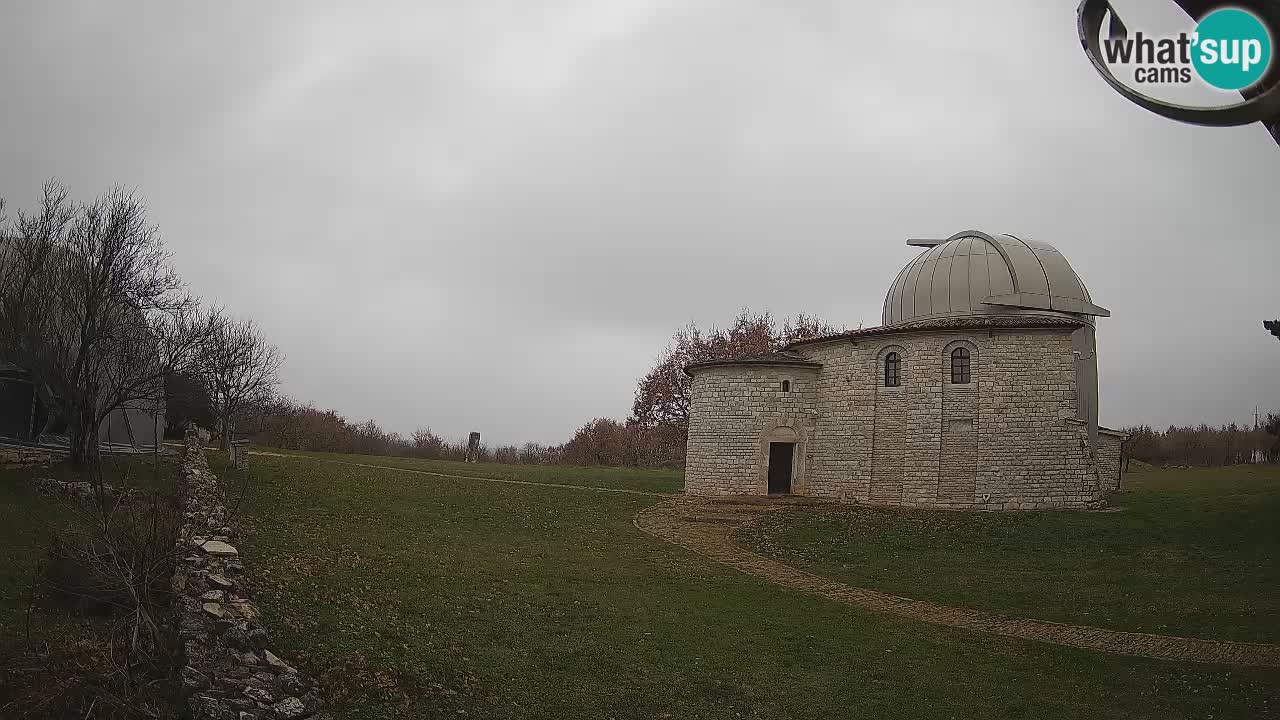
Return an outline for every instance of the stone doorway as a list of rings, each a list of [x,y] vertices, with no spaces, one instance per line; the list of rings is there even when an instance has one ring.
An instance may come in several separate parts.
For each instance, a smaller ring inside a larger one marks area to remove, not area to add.
[[[767,490],[769,495],[786,494],[792,493],[792,487],[795,443],[787,442],[769,442],[768,471],[768,483]]]

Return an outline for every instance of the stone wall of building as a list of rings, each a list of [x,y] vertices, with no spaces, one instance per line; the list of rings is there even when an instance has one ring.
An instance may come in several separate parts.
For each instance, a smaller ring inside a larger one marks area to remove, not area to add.
[[[1123,443],[1128,440],[1128,434],[1104,428],[1099,433],[1098,464],[1100,483],[1105,494],[1120,488],[1122,479],[1121,475],[1123,458],[1122,449]]]
[[[1088,427],[1078,421],[1076,364],[1070,327],[1038,329],[924,330],[876,335],[797,347],[791,351],[823,365],[806,386],[805,405],[793,411],[805,421],[803,473],[792,487],[796,493],[862,503],[981,509],[1030,509],[1088,506],[1099,502],[1114,485],[1099,481],[1100,470],[1090,451]],[[719,366],[695,371],[686,486],[694,494],[761,494],[761,428],[782,413],[766,391],[781,375],[741,366]],[[951,384],[950,352],[960,345],[970,350],[972,383]],[[896,351],[900,358],[900,387],[884,387],[884,356]]]
[[[686,492],[698,495],[764,494],[768,491],[766,478],[768,437],[775,432],[780,439],[791,439],[788,433],[794,433],[798,463],[803,469],[805,447],[813,424],[816,370],[811,368],[784,366],[716,366],[702,369],[694,375],[686,463]],[[793,483],[793,493],[805,494],[799,479],[805,474],[801,469]],[[782,392],[782,381],[789,381],[789,392]]]

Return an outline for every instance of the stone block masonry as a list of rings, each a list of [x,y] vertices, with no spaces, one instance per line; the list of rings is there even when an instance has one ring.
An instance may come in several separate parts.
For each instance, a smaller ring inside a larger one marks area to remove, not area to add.
[[[940,508],[1008,510],[1094,507],[1117,487],[1121,434],[1103,429],[1095,446],[1082,405],[1080,364],[1071,339],[1078,325],[1057,327],[948,329],[927,327],[876,333],[801,346],[791,351],[814,365],[802,367],[766,367],[728,362],[694,369],[685,485],[690,495],[765,494],[764,471],[769,440],[782,430],[795,433],[798,452],[805,454],[793,483],[793,493],[849,502]],[[971,361],[971,382],[953,384],[950,369],[951,351],[964,347]],[[884,362],[889,352],[898,353],[899,383],[891,387],[884,383]],[[781,392],[782,380],[790,380],[791,392]]]
[[[764,494],[768,442],[792,442],[800,458],[792,465],[791,493],[849,502],[958,509],[1010,510],[1093,507],[1116,489],[1123,435],[1099,427],[1096,319],[1111,312],[1095,304],[1079,276],[1056,248],[1045,242],[967,229],[946,239],[916,239],[907,244],[926,248],[901,270],[884,298],[882,326],[799,340],[765,355],[697,362],[684,369],[693,376],[685,487],[689,495]],[[791,396],[776,391],[788,372],[802,391]]]
[[[208,465],[201,440],[195,432],[188,434],[181,460],[181,474],[186,497],[183,524],[177,542],[177,563],[172,582],[174,597],[173,621],[183,651],[175,683],[184,708],[192,720],[297,720],[321,717],[315,714],[320,705],[313,683],[270,649],[270,636],[251,597],[240,553],[235,544],[238,535],[236,519],[228,512],[224,490]]]
[[[686,476],[696,481],[686,483],[687,493],[702,495],[758,495],[767,493],[767,480],[764,473],[770,430],[785,429],[797,442],[797,452],[803,452],[803,444],[815,417],[814,405],[817,368],[780,367],[712,367],[695,374],[686,462]],[[788,389],[782,390],[784,380]]]
[[[1098,456],[1099,478],[1104,490],[1109,491],[1120,489],[1121,481],[1123,451],[1123,444],[1128,441],[1128,434],[1103,428],[1099,433],[1100,445]]]

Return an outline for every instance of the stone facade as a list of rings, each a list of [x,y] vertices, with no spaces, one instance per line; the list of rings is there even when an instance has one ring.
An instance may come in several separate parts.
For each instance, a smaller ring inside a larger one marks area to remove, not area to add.
[[[802,466],[793,474],[799,483],[808,476],[803,466],[809,456],[806,450],[817,416],[816,408],[819,379],[818,368],[791,366],[713,367],[695,375],[686,464],[686,477],[697,477],[697,483],[685,485],[694,494],[720,495],[731,494],[759,495],[767,493],[767,453],[770,439],[796,443],[795,463]],[[803,486],[793,485],[793,492],[803,493]],[[790,385],[787,393],[781,390],[784,380]]]
[[[1093,507],[1119,485],[1122,434],[1098,426],[1097,357],[1093,318],[1110,312],[1093,304],[1082,282],[1060,254],[1048,244],[966,230],[946,241],[913,241],[930,248],[900,272],[885,300],[885,326],[796,343],[775,354],[694,364],[685,370],[693,377],[685,489],[695,495],[767,494],[770,442],[794,442],[790,493],[858,503],[991,510]],[[961,348],[969,354],[970,382],[952,382],[951,354]],[[892,352],[897,354],[897,384],[886,381],[886,362]]]
[[[765,494],[769,441],[796,442],[792,493],[861,503],[975,509],[1022,509],[1091,506],[1115,488],[1119,470],[1119,433],[1104,432],[1095,457],[1087,423],[1079,418],[1077,363],[1072,350],[1073,326],[1060,327],[883,332],[796,347],[791,352],[814,365],[719,364],[695,370],[686,471],[686,491],[697,495]],[[951,351],[959,346],[970,350],[971,383],[952,384],[950,368]],[[884,361],[890,351],[899,354],[899,386],[887,387],[884,381]]]
[[[1099,433],[1100,443],[1098,459],[1100,482],[1104,487],[1104,493],[1120,489],[1122,481],[1123,443],[1128,439],[1128,435],[1118,431],[1102,428]]]

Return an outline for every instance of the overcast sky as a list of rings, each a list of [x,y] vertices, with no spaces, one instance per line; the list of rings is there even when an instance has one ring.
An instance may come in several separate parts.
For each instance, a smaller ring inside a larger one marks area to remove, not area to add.
[[[1102,422],[1111,425],[1251,421],[1254,405],[1280,410],[1280,344],[1261,328],[1262,319],[1280,317],[1280,150],[1260,126],[1215,130],[1179,125],[1127,103],[1096,76],[1076,41],[1074,3],[897,3],[805,2],[602,1],[516,2],[301,3],[28,3],[7,8],[0,26],[0,194],[14,207],[31,207],[43,179],[56,176],[86,200],[116,182],[138,189],[193,291],[258,321],[287,355],[283,388],[291,396],[405,433],[423,425],[456,439],[477,428],[489,443],[562,441],[591,416],[625,417],[635,385],[678,326],[724,324],[743,306],[785,315],[804,311],[850,327],[878,325],[884,292],[916,252],[904,240],[978,229],[1050,241],[1063,251],[1111,318],[1099,320]],[[1129,24],[1168,13],[1164,2],[1133,1]]]

